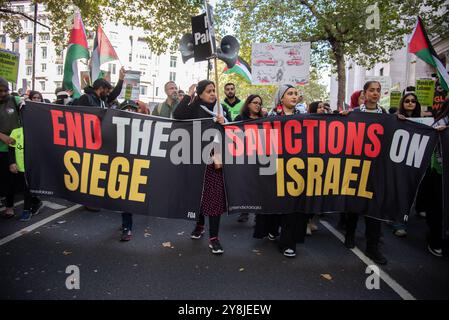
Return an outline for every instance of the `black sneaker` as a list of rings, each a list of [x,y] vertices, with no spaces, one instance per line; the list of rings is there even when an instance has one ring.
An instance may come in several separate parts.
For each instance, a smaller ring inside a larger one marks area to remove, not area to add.
[[[270,233],[268,233],[268,237],[267,235],[268,240],[273,241],[275,241],[277,237],[277,236]]]
[[[32,214],[35,215],[39,214],[41,210],[44,206],[43,202],[41,201],[40,200],[37,204],[32,206],[31,211]]]
[[[196,225],[195,229],[192,231],[191,236],[192,239],[200,239],[203,235],[205,233],[204,228],[204,226],[198,225]]]
[[[296,256],[296,251],[294,249],[290,248],[286,248],[283,252],[283,255],[287,257],[292,258]]]
[[[355,238],[356,237],[347,235],[345,236],[345,240],[344,244],[346,248],[351,249],[355,248]]]
[[[385,265],[387,264],[387,260],[377,248],[373,249],[367,249],[365,253],[367,257],[374,261],[376,263],[381,265]]]
[[[220,243],[218,238],[216,237],[214,238],[209,239],[209,248],[210,248],[212,253],[215,254],[220,254],[224,253],[224,251]]]
[[[131,230],[127,229],[123,229],[122,235],[120,241],[124,242],[126,241],[130,241],[132,237],[132,233]]]
[[[428,244],[428,248],[427,246],[429,252],[433,255],[437,257],[441,257],[443,256],[443,252],[441,248],[434,248],[429,245]]]

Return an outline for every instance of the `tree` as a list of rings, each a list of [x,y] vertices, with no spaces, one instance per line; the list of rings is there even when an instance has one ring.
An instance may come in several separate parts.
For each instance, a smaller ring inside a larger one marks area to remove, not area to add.
[[[98,23],[103,23],[107,21],[118,21],[128,26],[141,27],[147,32],[146,40],[151,50],[157,54],[163,53],[168,49],[177,50],[179,38],[186,32],[191,32],[191,16],[197,15],[202,11],[203,1],[198,0],[80,0],[36,0],[32,2],[45,5],[49,18],[53,42],[59,49],[67,45],[67,35],[71,28],[71,19],[75,10],[80,10],[86,29],[95,30]],[[3,30],[13,38],[25,36],[19,22],[24,16],[11,10],[11,1],[0,0],[0,19],[5,22]],[[31,21],[33,17],[29,17]]]
[[[425,21],[438,21],[438,25],[432,25],[431,32],[446,32],[449,19],[447,1],[441,0],[323,0],[316,1],[302,0],[296,2],[281,0],[223,0],[217,9],[218,23],[223,31],[233,29],[245,48],[255,42],[298,42],[303,41],[312,43],[312,65],[319,67],[330,65],[337,74],[338,82],[338,106],[342,108],[345,98],[345,59],[350,58],[360,65],[369,68],[379,62],[387,62],[392,51],[404,47],[403,37],[411,32],[415,22],[414,16],[421,15]]]

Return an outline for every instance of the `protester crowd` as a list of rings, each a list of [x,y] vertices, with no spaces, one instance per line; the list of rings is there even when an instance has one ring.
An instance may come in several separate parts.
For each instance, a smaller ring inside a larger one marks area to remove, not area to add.
[[[386,109],[379,105],[381,94],[381,84],[376,81],[369,81],[359,90],[352,94],[348,110],[336,111],[326,101],[313,101],[307,105],[295,86],[287,85],[280,85],[274,97],[274,105],[268,107],[259,95],[251,94],[247,97],[237,98],[237,89],[235,83],[226,83],[224,87],[225,99],[217,105],[217,89],[212,81],[204,80],[192,85],[186,93],[178,88],[174,81],[167,82],[164,87],[167,97],[165,101],[155,106],[152,110],[144,102],[127,100],[121,103],[117,99],[122,89],[125,72],[122,67],[117,85],[113,87],[107,80],[99,79],[84,89],[84,94],[77,99],[73,99],[71,91],[58,88],[55,93],[55,104],[119,109],[127,111],[174,119],[214,118],[219,124],[278,116],[288,117],[292,115],[309,113],[324,115],[338,112],[342,117],[352,112],[365,112],[373,115],[390,113],[404,122],[408,118],[430,116],[435,118],[433,126],[436,130],[444,130],[449,124],[449,100],[445,101],[440,109],[435,112],[421,112],[421,106],[415,93],[411,90],[404,92],[399,107]],[[22,221],[28,221],[42,209],[42,201],[31,194],[26,182],[23,149],[23,133],[20,115],[22,109],[27,107],[26,101],[45,102],[40,92],[30,91],[22,96],[9,91],[8,83],[0,77],[0,189],[5,208],[1,215],[5,218],[15,217],[14,198],[18,192],[23,192],[24,198],[23,210],[19,218]],[[437,147],[429,167],[420,185],[414,206],[418,216],[425,218],[428,226],[427,248],[430,253],[438,257],[449,254],[447,240],[443,240],[442,231],[443,210],[441,150]],[[317,217],[305,212],[294,212],[287,214],[260,214],[255,216],[254,238],[272,240],[285,257],[296,257],[296,245],[304,243],[307,235],[311,235],[318,229],[316,221]],[[195,240],[202,238],[205,232],[206,216],[209,224],[209,246],[213,254],[222,254],[224,250],[219,239],[220,217],[227,209],[222,166],[214,153],[210,152],[210,163],[206,168],[201,205],[201,213],[190,236]],[[380,250],[380,245],[382,234],[382,224],[380,220],[365,216],[366,240],[366,255],[379,264],[386,264],[387,260]],[[345,230],[345,246],[350,249],[356,246],[355,235],[357,223],[362,212],[341,212],[338,227]],[[125,211],[122,215],[122,241],[129,241],[132,237],[132,213]],[[407,234],[407,224],[403,221],[390,221],[388,225],[396,236],[404,238]],[[249,214],[241,213],[236,220],[242,224],[249,221]],[[410,211],[402,214],[409,215]]]

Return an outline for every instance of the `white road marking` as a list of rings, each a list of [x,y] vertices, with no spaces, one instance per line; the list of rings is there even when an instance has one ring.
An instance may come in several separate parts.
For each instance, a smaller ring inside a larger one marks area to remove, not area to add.
[[[396,281],[378,266],[380,271],[380,278],[391,288],[404,300],[416,300],[416,298]],[[371,265],[377,265],[369,258],[359,249],[356,246],[354,249],[350,249],[354,254],[368,266]],[[344,243],[344,237],[342,234],[326,221],[320,220],[320,223],[325,227],[337,238]]]
[[[79,204],[77,204],[62,211],[54,214],[38,222],[20,230],[4,238],[0,239],[0,246],[5,244],[13,240],[38,228],[41,226],[46,224],[65,215],[66,214],[71,212],[83,206]]]

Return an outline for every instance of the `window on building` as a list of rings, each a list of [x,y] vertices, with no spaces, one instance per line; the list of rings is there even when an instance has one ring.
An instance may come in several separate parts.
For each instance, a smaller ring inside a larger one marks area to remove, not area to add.
[[[116,72],[116,66],[114,63],[112,66],[112,74],[114,74],[115,76]]]
[[[32,74],[32,67],[31,66],[27,66],[26,69],[26,74],[27,76],[31,76]]]
[[[32,53],[33,53],[31,48],[29,48],[27,49],[27,53],[26,57],[28,60],[32,59]]]
[[[4,35],[0,35],[0,41],[2,44],[6,44],[6,36]]]
[[[130,53],[129,56],[129,62],[132,62],[132,53]]]
[[[24,28],[28,28],[28,21],[26,18],[24,21]]]
[[[46,72],[47,68],[47,64],[46,63],[42,63],[44,64],[41,64],[41,70],[42,72]]]
[[[45,88],[45,81],[38,81],[40,82],[41,90],[43,91],[47,90]]]
[[[60,81],[55,81],[55,87],[62,87],[62,82]]]
[[[171,56],[170,59],[170,67],[175,68],[176,68],[177,57],[175,56]]]
[[[172,81],[176,81],[176,72],[170,72],[170,75],[169,80]]]
[[[379,71],[380,76],[383,76],[384,74],[384,68],[381,68]]]
[[[146,87],[148,86],[140,86],[140,94],[143,95],[147,95],[148,88]]]
[[[17,7],[16,5],[15,11],[19,12],[24,13],[25,9],[24,11],[24,6],[22,5],[18,5]]]
[[[156,87],[155,92],[155,96],[159,96],[159,87]]]
[[[57,65],[57,75],[63,75],[63,66],[61,65]]]
[[[47,59],[47,47],[43,47],[41,48],[42,52],[42,59]]]
[[[31,34],[27,36],[27,41],[28,43],[32,43],[33,41],[33,35]]]
[[[46,41],[50,40],[50,34],[48,33],[44,33],[40,34],[40,37],[41,41]]]

